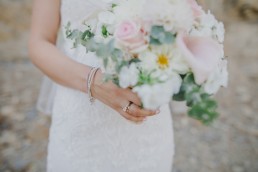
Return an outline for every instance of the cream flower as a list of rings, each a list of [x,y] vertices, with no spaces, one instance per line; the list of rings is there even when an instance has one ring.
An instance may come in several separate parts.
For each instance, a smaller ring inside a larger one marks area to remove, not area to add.
[[[137,15],[138,17],[143,9],[144,5],[144,3],[148,0],[131,0],[129,1],[124,1],[123,3],[119,4],[119,6],[118,8],[114,8],[114,13],[116,16],[116,22],[119,23],[121,22],[129,19],[130,20],[137,18]]]
[[[188,73],[187,72],[190,70],[188,65],[187,63],[182,56],[181,52],[179,51],[175,45],[165,45],[157,47],[153,46],[151,51],[156,55],[156,63],[159,69],[163,70],[167,70],[175,72],[182,74]]]
[[[210,37],[219,42],[219,43],[223,43],[224,41],[225,30],[224,25],[222,22],[218,22],[214,16],[208,10],[208,13],[207,14],[203,13],[199,19],[198,25],[197,23],[194,27],[194,28],[191,29],[190,34],[192,36],[201,36]]]
[[[104,12],[100,12],[98,16],[98,18],[99,22],[107,25],[111,25],[115,23],[115,16],[112,12],[108,11],[102,11]]]
[[[140,97],[143,104],[144,108],[152,110],[156,110],[157,109],[162,105],[166,104],[167,102],[168,104],[171,99],[173,94],[173,88],[172,90],[173,85],[172,82],[168,82],[159,84],[151,85],[144,85],[133,88],[133,91],[138,94],[139,98]]]
[[[168,31],[189,30],[193,24],[194,18],[193,18],[191,6],[185,1],[187,0],[170,0],[172,1],[164,0],[153,0],[151,3],[147,1],[144,5],[144,10],[142,10],[141,17],[146,21],[152,22],[153,25],[163,25],[166,31]]]
[[[218,66],[217,65],[217,70],[214,70],[216,71],[212,73],[204,85],[204,90],[209,94],[214,94],[218,91],[220,87],[227,87],[228,82],[228,78],[227,61],[225,60],[221,60]]]
[[[132,63],[129,67],[125,66],[121,69],[119,76],[119,83],[120,87],[125,88],[127,88],[131,86],[135,86],[137,84],[139,75],[139,72],[135,63]]]

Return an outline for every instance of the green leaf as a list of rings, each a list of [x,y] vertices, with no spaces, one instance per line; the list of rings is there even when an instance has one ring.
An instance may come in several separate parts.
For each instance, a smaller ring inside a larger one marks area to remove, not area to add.
[[[123,57],[123,52],[120,50],[116,48],[115,48],[112,53],[112,60],[116,62],[121,61]]]
[[[128,62],[123,60],[124,61],[120,61],[122,62],[116,64],[116,68],[115,68],[117,73],[121,73],[120,72],[122,68],[122,67],[127,66],[130,64]]]
[[[104,67],[107,68],[108,62],[109,61],[108,58],[104,58],[103,61]]]
[[[206,125],[210,124],[218,117],[218,113],[216,112],[217,104],[214,100],[211,99],[207,101],[202,101],[194,105],[190,108],[189,108],[188,112],[189,116],[190,116],[196,119],[201,121],[202,123]]]
[[[152,37],[150,37],[150,44],[153,45],[162,45],[162,44],[159,40]]]
[[[109,35],[109,33],[106,26],[104,24],[102,27],[102,34],[104,38],[107,38]]]
[[[165,35],[165,39],[163,41],[164,44],[172,44],[175,40],[175,35],[174,35],[171,33],[167,32]]]
[[[154,38],[159,39],[160,35],[163,34],[164,34],[165,30],[163,26],[153,26],[151,30],[151,36]]]
[[[117,7],[117,4],[114,4],[113,2],[112,7],[113,8]]]
[[[172,33],[165,31],[164,27],[162,26],[153,26],[151,30],[150,39],[150,44],[155,45],[168,44],[172,44],[175,40],[175,35],[172,34]]]
[[[180,91],[178,94],[173,96],[173,99],[177,101],[186,101],[187,106],[189,107],[188,111],[188,115],[193,118],[198,120],[204,124],[207,125],[211,123],[218,117],[218,114],[216,110],[217,109],[217,105],[216,101],[211,98],[211,95],[207,94],[202,88],[202,87],[196,84],[194,78],[194,74],[190,73],[181,77],[183,78],[183,82],[181,86]]]
[[[132,58],[129,62],[129,64],[133,63],[137,63],[141,62],[141,60],[137,58]]]
[[[90,30],[85,30],[82,34],[81,38],[83,39],[81,40],[87,41],[95,36],[94,35]]]
[[[180,89],[179,93],[176,94],[175,95],[173,95],[173,100],[175,100],[175,101],[185,101],[185,91],[182,90],[182,89]],[[182,88],[182,87],[181,87]]]

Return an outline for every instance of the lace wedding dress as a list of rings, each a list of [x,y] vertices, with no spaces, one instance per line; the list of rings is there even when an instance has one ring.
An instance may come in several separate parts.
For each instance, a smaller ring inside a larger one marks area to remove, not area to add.
[[[171,172],[174,150],[174,146],[172,120],[169,105],[164,105],[161,109],[161,113],[153,117],[149,117],[143,124],[135,124],[125,119],[115,111],[98,101],[91,105],[88,98],[87,94],[59,85],[55,85],[55,95],[53,101],[52,121],[50,129],[48,149],[47,168],[47,172]],[[105,0],[61,0],[61,24],[57,42],[57,47],[65,54],[78,62],[92,66],[98,66],[98,61],[96,57],[93,53],[86,53],[84,48],[80,48],[73,49],[71,42],[65,39],[65,32],[64,27],[69,20],[75,28],[81,25],[82,20],[90,16],[105,7]]]

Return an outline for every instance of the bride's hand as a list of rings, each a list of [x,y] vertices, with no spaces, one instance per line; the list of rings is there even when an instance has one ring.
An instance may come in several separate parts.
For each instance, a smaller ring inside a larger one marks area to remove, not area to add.
[[[103,78],[101,71],[98,71],[95,77],[91,88],[92,96],[110,107],[116,111],[120,114],[125,118],[129,120],[134,122],[139,123],[143,122],[148,116],[152,116],[160,112],[158,111],[160,110],[154,111],[148,110],[140,108],[141,104],[141,102],[138,96],[129,89],[123,89],[118,87],[110,81],[108,82],[103,82],[102,80],[102,76]],[[123,111],[123,108],[127,106],[131,101],[132,103],[130,106],[128,111]]]

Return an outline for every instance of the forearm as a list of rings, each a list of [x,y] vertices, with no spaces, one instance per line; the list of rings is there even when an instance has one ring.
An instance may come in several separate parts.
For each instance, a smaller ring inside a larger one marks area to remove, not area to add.
[[[55,45],[50,42],[43,40],[30,40],[29,47],[29,49],[30,57],[32,61],[43,73],[56,82],[64,86],[68,87],[85,92],[87,92],[87,76],[90,70],[90,67],[77,62],[64,55],[61,51],[57,49]]]

